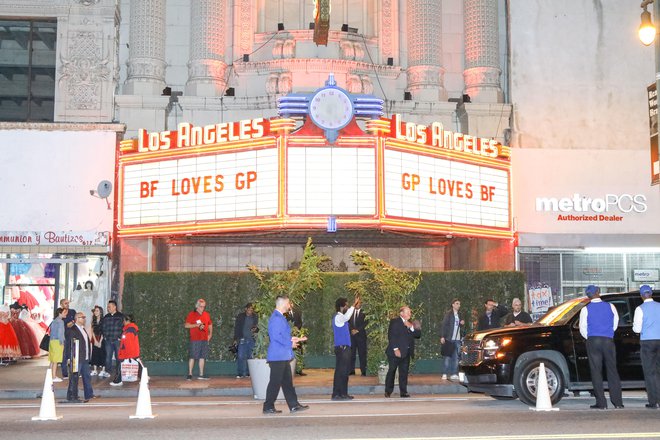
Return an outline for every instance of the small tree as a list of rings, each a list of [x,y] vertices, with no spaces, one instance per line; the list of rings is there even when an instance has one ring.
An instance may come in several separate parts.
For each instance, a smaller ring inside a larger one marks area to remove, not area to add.
[[[388,363],[385,351],[388,344],[388,334],[389,321],[397,315],[400,307],[408,304],[421,279],[421,274],[413,276],[406,272],[402,271],[379,259],[372,258],[366,251],[355,251],[350,254],[354,264],[358,266],[361,273],[360,279],[346,284],[347,289],[362,299],[363,307],[368,315],[368,322],[366,328],[369,340],[369,347],[367,359],[367,368],[372,374],[377,373],[380,365]]]
[[[255,337],[255,348],[254,352],[255,358],[266,358],[268,343],[268,320],[274,308],[275,300],[278,296],[288,296],[293,304],[300,305],[309,292],[322,289],[323,284],[322,273],[318,266],[329,258],[317,255],[310,237],[308,238],[301,261],[297,268],[279,272],[265,273],[253,265],[248,265],[248,269],[259,281],[262,294],[255,302],[255,312],[259,318],[258,331]],[[304,327],[298,331],[294,326],[293,331],[294,336],[305,336],[307,331]]]

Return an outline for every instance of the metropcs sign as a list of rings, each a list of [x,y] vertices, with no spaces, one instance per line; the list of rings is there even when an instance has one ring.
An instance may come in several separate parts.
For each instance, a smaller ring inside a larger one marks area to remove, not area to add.
[[[266,119],[260,118],[202,126],[180,123],[175,130],[156,132],[139,131],[137,139],[122,141],[119,148],[118,187],[118,231],[121,236],[154,236],[277,229],[326,229],[329,217],[336,218],[337,228],[369,228],[464,236],[509,238],[513,236],[510,212],[510,150],[496,141],[444,130],[441,123],[422,125],[404,121],[396,114],[390,119],[367,120],[365,133],[353,122],[340,132],[336,142],[329,143],[322,131],[308,119],[300,128],[293,119],[282,118]]]
[[[600,197],[592,197],[584,196],[576,193],[571,197],[556,198],[540,197],[536,197],[536,211],[540,211],[560,213],[557,218],[558,221],[623,221],[623,216],[616,214],[627,213],[641,213],[646,212],[648,208],[645,195],[641,194],[606,194]],[[579,215],[573,215],[572,213],[582,213]],[[563,216],[561,213],[571,213]]]

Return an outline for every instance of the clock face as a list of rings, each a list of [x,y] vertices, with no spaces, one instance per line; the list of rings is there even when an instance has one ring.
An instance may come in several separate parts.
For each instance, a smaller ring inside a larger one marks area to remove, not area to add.
[[[349,123],[353,116],[353,107],[351,99],[342,90],[331,88],[329,89],[323,89],[316,93],[311,99],[309,113],[315,124],[324,129],[329,130],[337,130],[343,128]]]

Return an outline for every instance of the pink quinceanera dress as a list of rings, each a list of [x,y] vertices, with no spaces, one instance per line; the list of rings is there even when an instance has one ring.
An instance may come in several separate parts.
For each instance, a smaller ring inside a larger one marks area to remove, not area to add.
[[[16,334],[12,326],[9,322],[9,313],[5,311],[0,310],[0,358],[17,358],[21,356],[21,352]]]

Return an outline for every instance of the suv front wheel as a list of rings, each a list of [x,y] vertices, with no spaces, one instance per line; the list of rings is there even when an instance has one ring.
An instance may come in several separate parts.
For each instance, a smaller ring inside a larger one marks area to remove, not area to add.
[[[536,400],[540,364],[544,363],[551,401],[553,405],[560,401],[564,393],[565,386],[562,373],[559,367],[551,361],[544,359],[533,359],[516,368],[514,375],[514,386],[517,394],[521,401],[526,404],[531,406],[535,406]]]

